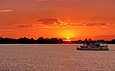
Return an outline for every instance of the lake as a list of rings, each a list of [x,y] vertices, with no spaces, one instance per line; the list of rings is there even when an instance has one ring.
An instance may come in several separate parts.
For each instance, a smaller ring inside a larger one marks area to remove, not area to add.
[[[80,46],[80,44],[1,44],[0,47],[0,71],[115,71],[115,45],[109,44],[109,51],[85,51],[75,50],[77,49],[75,48]]]

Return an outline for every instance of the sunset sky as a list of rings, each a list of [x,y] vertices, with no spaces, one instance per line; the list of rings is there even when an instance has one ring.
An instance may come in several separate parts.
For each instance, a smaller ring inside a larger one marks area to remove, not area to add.
[[[7,37],[16,38],[25,37],[32,38],[32,37],[36,39],[39,37],[44,37],[44,38],[48,37],[49,38],[53,37],[58,38],[63,38],[70,37],[72,40],[89,38],[96,39],[101,39],[110,40],[114,38],[115,38],[115,0],[0,0],[0,37]]]

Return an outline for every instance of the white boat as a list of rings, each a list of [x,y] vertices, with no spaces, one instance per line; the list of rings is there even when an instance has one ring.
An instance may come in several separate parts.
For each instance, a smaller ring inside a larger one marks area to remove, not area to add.
[[[82,45],[78,48],[76,49],[79,50],[94,50],[105,51],[110,50],[108,48],[108,44],[102,43],[86,43]]]

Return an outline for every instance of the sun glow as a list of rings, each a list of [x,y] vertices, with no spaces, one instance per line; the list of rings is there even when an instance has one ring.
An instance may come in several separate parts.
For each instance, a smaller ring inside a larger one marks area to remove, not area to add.
[[[67,41],[70,42],[71,40],[71,38],[69,37],[65,37],[67,38],[63,41]]]
[[[73,30],[69,29],[62,29],[62,31],[60,31],[60,35],[62,38],[66,38],[69,39],[70,37],[73,38],[75,37],[75,32]]]

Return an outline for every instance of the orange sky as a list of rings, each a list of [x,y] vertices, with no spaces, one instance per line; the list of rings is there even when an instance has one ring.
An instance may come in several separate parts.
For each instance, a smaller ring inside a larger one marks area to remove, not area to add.
[[[71,37],[73,40],[78,39],[92,38],[93,39],[105,39],[107,40],[115,38],[115,1],[113,0],[0,0],[0,36],[3,37],[9,37],[14,38],[27,37],[32,38],[30,37],[37,38],[42,36],[43,37],[49,37],[49,38],[53,37],[60,38]]]

